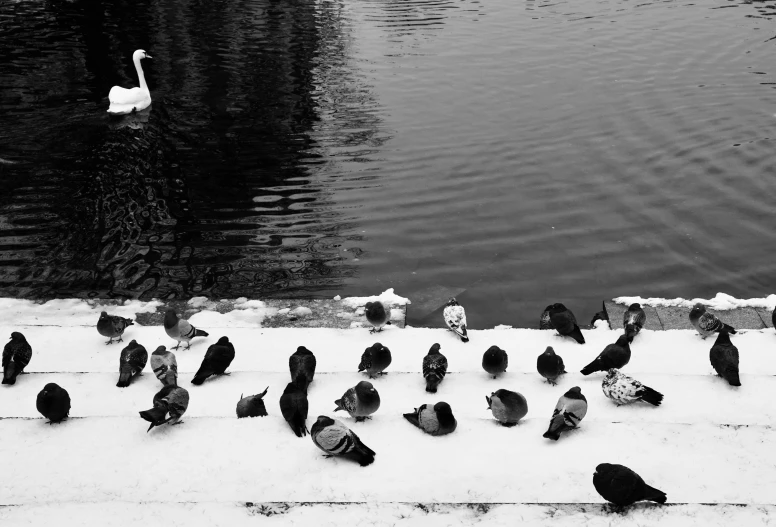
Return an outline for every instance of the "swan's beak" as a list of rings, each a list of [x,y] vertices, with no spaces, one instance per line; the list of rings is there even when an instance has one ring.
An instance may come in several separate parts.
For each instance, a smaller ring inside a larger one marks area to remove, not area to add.
[[[150,59],[154,58],[153,57],[147,54],[145,54],[145,58]]]

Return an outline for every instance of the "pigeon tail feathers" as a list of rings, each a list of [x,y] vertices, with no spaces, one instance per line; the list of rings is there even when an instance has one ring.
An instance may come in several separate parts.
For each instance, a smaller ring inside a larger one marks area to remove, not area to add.
[[[640,399],[646,402],[655,406],[659,406],[662,402],[664,396],[660,393],[653,389],[645,386],[643,387],[644,391]]]

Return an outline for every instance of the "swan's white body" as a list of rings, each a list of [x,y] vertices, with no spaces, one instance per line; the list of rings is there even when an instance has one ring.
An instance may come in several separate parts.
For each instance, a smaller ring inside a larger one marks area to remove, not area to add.
[[[151,103],[151,98],[141,65],[140,60],[144,58],[152,58],[143,50],[136,50],[133,54],[133,59],[137,72],[140,86],[134,88],[128,89],[117,86],[112,87],[109,93],[110,106],[107,112],[115,115],[127,114],[147,108]]]

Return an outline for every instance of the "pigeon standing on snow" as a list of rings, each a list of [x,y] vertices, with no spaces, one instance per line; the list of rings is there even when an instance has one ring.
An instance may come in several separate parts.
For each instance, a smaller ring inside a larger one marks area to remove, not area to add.
[[[178,341],[178,345],[171,349],[178,349],[182,341],[187,343],[186,349],[190,349],[190,342],[193,338],[201,336],[205,337],[209,335],[207,332],[196,328],[186,320],[179,319],[176,313],[173,309],[167,309],[165,313],[164,326],[167,335],[174,340]]]
[[[562,374],[567,373],[562,358],[555,353],[554,349],[549,345],[544,352],[537,359],[537,370],[539,374],[546,378],[549,384],[556,385],[557,378]]]
[[[602,302],[602,310],[594,314],[590,324],[594,328],[596,321],[601,320],[606,322],[607,326],[611,327],[609,322],[609,318],[605,303]]]
[[[540,316],[539,327],[540,330],[550,330],[555,329],[551,322],[550,313],[553,308],[553,305],[548,305],[545,309]]]
[[[486,396],[488,407],[491,411],[495,419],[499,421],[503,426],[508,427],[516,425],[520,419],[526,415],[528,410],[526,398],[522,394],[504,389],[500,389],[492,393],[490,397]]]
[[[262,393],[250,396],[244,397],[242,395],[236,406],[236,413],[238,418],[242,418],[262,416],[268,416],[263,399],[268,390],[268,386]]]
[[[157,378],[161,381],[163,385],[177,385],[177,361],[175,355],[171,352],[166,350],[165,346],[160,346],[152,353],[150,360],[152,369]]]
[[[427,355],[423,358],[422,367],[423,376],[426,382],[426,392],[433,393],[437,393],[437,388],[444,378],[446,374],[448,366],[448,362],[446,358],[440,351],[440,345],[436,343],[431,346]]]
[[[159,426],[166,423],[173,425],[179,423],[181,418],[186,411],[189,403],[189,394],[184,388],[173,385],[169,385],[164,387],[153,397],[153,408],[148,410],[139,412],[140,416],[145,420],[151,423],[147,431],[148,432],[155,426]]]
[[[69,416],[69,412],[71,408],[71,401],[67,391],[55,383],[47,383],[38,395],[36,402],[36,408],[44,417],[49,419],[49,424],[60,422]]]
[[[631,357],[631,352],[627,335],[622,334],[615,343],[607,345],[603,351],[589,364],[579,371],[584,375],[588,375],[594,372],[601,371],[607,371],[612,368],[619,369],[627,365]]]
[[[447,303],[443,311],[443,317],[448,328],[459,336],[462,342],[468,342],[466,317],[464,308],[459,304],[455,298],[451,298]]]
[[[120,375],[116,387],[125,387],[129,386],[131,378],[141,373],[145,366],[148,360],[148,354],[145,348],[133,339],[122,351],[120,357]]]
[[[224,375],[226,370],[231,363],[235,356],[235,351],[234,347],[227,337],[223,336],[214,344],[209,347],[204,357],[200,367],[191,382],[193,385],[200,385],[208,378],[214,375]]]
[[[665,493],[646,484],[638,474],[623,465],[603,463],[598,465],[593,476],[593,483],[596,490],[604,499],[620,507],[628,506],[638,501],[648,500],[658,503],[665,503],[667,498]]]
[[[723,329],[719,334],[716,341],[710,351],[710,360],[711,364],[717,373],[725,379],[732,386],[741,386],[739,375],[739,356],[738,349],[731,342],[728,332]]]
[[[454,432],[457,426],[457,422],[448,403],[444,402],[439,402],[434,405],[424,404],[417,408],[411,413],[403,414],[404,418],[414,425],[430,435],[435,436],[445,435]]]
[[[505,372],[508,366],[508,355],[505,351],[494,345],[489,348],[483,355],[482,362],[482,366],[484,370],[495,378],[500,374]]]
[[[335,401],[337,408],[333,411],[345,410],[358,422],[371,418],[370,415],[377,411],[380,406],[380,397],[377,391],[372,384],[366,381],[361,381],[354,387],[348,389],[341,398]]]
[[[121,337],[126,328],[135,323],[130,319],[107,314],[108,313],[103,310],[97,323],[97,330],[102,336],[109,337],[109,341],[105,344],[112,344],[114,338],[118,338],[117,342],[121,342],[123,341]]]
[[[655,406],[659,406],[663,399],[663,395],[655,390],[626,375],[622,374],[617,368],[611,368],[602,382],[602,390],[605,395],[619,406],[623,404],[627,404],[639,400],[646,402]]]
[[[574,314],[561,303],[555,303],[550,310],[550,321],[553,327],[557,330],[560,335],[571,337],[580,344],[584,344],[585,340],[575,318]]]
[[[631,343],[633,339],[641,330],[646,322],[646,314],[639,303],[632,303],[623,315],[623,325],[625,333],[628,337],[628,342]]]
[[[14,385],[16,381],[17,376],[22,373],[25,367],[29,364],[32,354],[32,348],[22,333],[12,331],[10,341],[5,345],[2,356],[3,377],[2,384]]]
[[[362,466],[366,466],[374,462],[375,452],[363,444],[358,436],[340,421],[324,416],[319,416],[317,420],[313,425],[311,431],[311,437],[315,445],[326,453],[326,457],[340,456],[357,462]]]
[[[280,398],[280,407],[281,413],[297,437],[302,437],[308,433],[306,422],[308,411],[308,404],[307,393],[302,387],[292,382],[288,384]]]
[[[573,387],[560,397],[553,413],[548,430],[543,435],[543,437],[557,441],[559,439],[561,432],[578,427],[579,423],[586,414],[588,405],[585,397],[581,392],[580,387]]]
[[[390,314],[382,303],[378,301],[367,302],[365,306],[365,315],[368,322],[373,326],[369,333],[372,333],[382,331],[383,325],[390,325]]]
[[[307,390],[314,377],[317,362],[314,353],[303,346],[299,346],[296,351],[289,358],[289,366],[291,377],[291,381],[301,387],[307,392]]]
[[[736,330],[732,327],[724,323],[713,314],[706,311],[705,306],[700,303],[696,303],[691,310],[689,314],[690,321],[703,339],[704,339],[716,332],[720,332],[724,328],[729,334],[735,334]]]
[[[380,374],[385,374],[384,371],[392,362],[392,358],[390,350],[386,347],[379,343],[376,343],[365,350],[361,358],[358,368],[358,372],[366,371],[370,378],[374,378]]]

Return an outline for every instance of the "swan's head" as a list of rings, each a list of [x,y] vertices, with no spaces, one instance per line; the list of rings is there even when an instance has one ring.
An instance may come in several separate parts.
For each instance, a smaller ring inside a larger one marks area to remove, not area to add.
[[[153,58],[144,51],[145,50],[139,49],[137,49],[133,54],[133,61],[137,61],[141,59],[150,58],[148,59]]]

